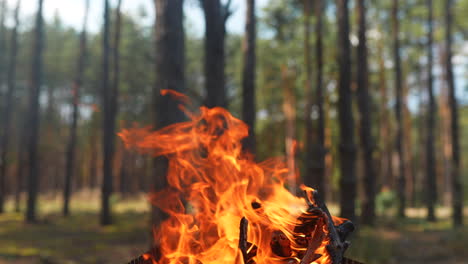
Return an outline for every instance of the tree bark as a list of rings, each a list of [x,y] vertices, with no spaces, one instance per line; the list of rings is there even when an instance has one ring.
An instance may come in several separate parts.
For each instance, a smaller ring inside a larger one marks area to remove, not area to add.
[[[295,163],[296,158],[295,153],[296,131],[296,113],[295,108],[296,103],[294,91],[294,77],[290,71],[284,64],[281,69],[283,92],[284,97],[283,102],[283,111],[285,119],[285,143],[286,161],[288,172],[287,180],[288,188],[294,195],[297,191],[296,166]]]
[[[340,182],[340,204],[341,216],[349,219],[355,221],[356,178],[355,172],[356,168],[356,148],[354,138],[354,121],[352,109],[351,78],[351,53],[349,37],[350,28],[349,21],[349,9],[347,0],[337,0],[338,26],[338,62],[339,66],[338,101],[340,140],[339,152],[340,154],[340,169],[341,173]]]
[[[134,161],[130,159],[130,153],[124,148],[126,147],[122,147],[121,162],[120,166],[119,181],[119,190],[122,195],[125,196],[130,192],[132,182],[128,182],[129,170],[129,163]]]
[[[2,130],[3,135],[1,135],[0,148],[1,153],[0,154],[0,214],[4,212],[4,203],[6,195],[5,193],[6,191],[6,174],[5,176],[6,168],[6,150],[4,144],[5,130],[9,130],[7,126],[4,126]],[[3,0],[0,4],[0,88],[2,88],[4,81],[4,74],[5,50],[6,35],[5,22],[4,24],[6,13],[7,1]],[[6,105],[0,105],[0,116],[2,123],[7,121],[10,117],[7,117],[8,108],[7,104],[10,102],[4,100]],[[8,96],[9,91],[8,90],[7,92],[6,99],[9,95]],[[7,125],[9,124],[9,120],[8,123],[4,123]]]
[[[427,0],[428,17],[427,18],[427,26],[428,30],[427,35],[428,40],[427,45],[428,58],[427,67],[427,88],[429,108],[428,108],[426,130],[427,130],[426,147],[426,188],[427,218],[428,221],[436,221],[434,206],[436,201],[436,188],[435,161],[436,163],[434,147],[435,136],[434,138],[435,122],[436,108],[433,89],[433,16],[433,0]]]
[[[220,106],[226,108],[227,104],[225,81],[225,39],[226,31],[225,24],[230,15],[230,0],[225,5],[221,4],[221,0],[200,0],[203,8],[205,19],[205,41],[204,39],[205,55],[204,67],[205,75],[205,84],[207,95],[205,103],[207,107],[211,107]]]
[[[15,201],[15,212],[20,212],[21,206],[21,192],[24,188],[25,183],[24,176],[27,164],[25,152],[26,145],[25,143],[27,139],[27,132],[25,124],[26,120],[18,120],[18,130],[19,134],[18,141],[17,163],[16,178]],[[18,111],[20,118],[26,116],[24,109],[22,111]]]
[[[70,131],[66,154],[66,166],[63,199],[63,216],[69,216],[69,202],[71,194],[72,181],[75,167],[76,142],[77,140],[77,126],[79,115],[79,105],[81,88],[83,83],[83,78],[87,54],[86,53],[87,31],[86,27],[89,9],[89,0],[86,0],[85,5],[85,9],[84,20],[82,30],[80,37],[80,49],[78,54],[77,75],[73,85],[72,96],[73,96],[71,105],[72,107],[72,120],[70,126]]]
[[[249,127],[249,136],[243,140],[243,148],[253,154],[255,154],[256,146],[255,128],[256,114],[256,102],[255,83],[256,77],[255,73],[256,65],[256,25],[255,4],[255,0],[246,0],[247,7],[246,16],[245,33],[243,45],[243,78],[242,82],[243,90],[243,98],[242,117],[243,119]]]
[[[306,153],[305,155],[304,166],[306,173],[304,180],[307,186],[312,186],[319,190],[324,191],[324,184],[325,162],[324,157],[325,153],[324,140],[323,92],[322,87],[323,64],[322,43],[322,16],[323,4],[322,0],[316,1],[315,11],[316,17],[316,56],[317,80],[315,93],[318,116],[318,121],[316,129],[314,129],[311,115],[314,102],[314,95],[312,87],[312,78],[311,65],[312,63],[310,51],[310,21],[311,5],[312,1],[308,0],[304,0],[304,53],[306,73],[305,88],[306,99],[305,120],[306,126],[305,149]]]
[[[11,47],[10,56],[8,64],[7,77],[7,92],[4,103],[3,119],[2,135],[0,148],[1,152],[0,157],[0,213],[3,213],[4,209],[4,199],[6,194],[5,181],[8,169],[8,160],[7,158],[9,150],[10,135],[11,129],[11,118],[13,107],[14,94],[16,87],[16,70],[17,64],[18,42],[19,13],[21,1],[18,1],[16,6],[14,15],[15,25],[13,29],[10,43]]]
[[[323,189],[315,184],[317,183],[316,179],[317,175],[316,176],[312,170],[313,164],[317,161],[313,159],[314,145],[314,134],[312,116],[311,118],[313,103],[312,85],[311,84],[312,80],[310,43],[310,34],[311,28],[310,24],[311,10],[311,0],[303,0],[303,10],[304,30],[303,34],[304,38],[303,49],[305,74],[304,87],[304,92],[306,101],[304,114],[305,130],[305,152],[304,167],[306,171],[304,178],[304,183],[308,186],[321,190]]]
[[[5,20],[7,12],[7,0],[2,0],[0,3],[0,88],[4,83],[5,75],[5,71],[4,69],[6,57],[7,52],[5,52],[6,42],[7,41],[6,32],[7,32],[5,24]]]
[[[402,106],[402,95],[403,91],[402,82],[401,59],[400,51],[399,30],[399,18],[398,14],[399,10],[399,0],[393,0],[392,14],[393,30],[393,46],[395,74],[395,87],[396,95],[395,112],[397,124],[396,133],[396,138],[395,140],[398,157],[398,161],[397,191],[399,200],[398,205],[398,217],[405,218],[406,198],[405,192],[406,182],[405,161],[403,147],[403,129]]]
[[[462,186],[460,176],[460,155],[459,132],[458,101],[457,103],[452,60],[452,48],[453,4],[453,0],[447,0],[445,3],[445,23],[446,29],[445,33],[446,61],[446,70],[447,85],[449,92],[449,101],[451,116],[451,124],[452,162],[451,170],[452,186],[452,209],[453,211],[452,218],[454,226],[459,226],[463,225],[463,201]]]
[[[121,29],[121,25],[122,21],[121,14],[121,10],[122,0],[118,0],[117,4],[115,17],[114,36],[113,45],[114,43],[113,52],[113,89],[115,98],[116,108],[118,107],[118,101],[120,73],[120,51]],[[122,182],[125,182],[126,173],[123,173],[125,170],[120,169],[120,174],[119,189],[122,190]],[[122,157],[126,155],[125,154],[126,149],[122,149],[123,153]],[[122,158],[122,159],[122,163],[126,161]],[[123,167],[127,164],[122,164]],[[113,110],[116,112],[118,110]]]
[[[324,102],[323,71],[324,62],[323,61],[323,14],[325,2],[322,0],[317,0],[316,4],[316,66],[317,79],[316,80],[316,103],[318,115],[317,132],[318,137],[317,148],[313,159],[317,161],[314,170],[317,180],[316,184],[317,188],[322,188],[322,198],[325,202],[326,197],[325,192],[325,157],[327,150],[325,146],[325,125]]]
[[[91,122],[89,130],[90,135],[89,142],[90,153],[89,174],[89,179],[90,177],[89,186],[92,190],[99,186],[99,176],[100,176],[98,167],[99,161],[99,137],[98,124],[96,124],[97,118],[97,113],[93,113],[91,118]]]
[[[382,187],[389,188],[392,184],[393,175],[392,158],[392,152],[393,148],[391,132],[391,126],[389,120],[389,111],[387,107],[388,101],[387,81],[385,64],[384,53],[384,45],[383,40],[380,40],[378,44],[378,54],[379,74],[380,96],[380,133],[379,137],[381,148],[379,157],[380,161],[380,167],[381,183]]]
[[[100,221],[101,225],[110,225],[112,222],[111,210],[109,201],[113,186],[113,166],[114,152],[115,116],[114,110],[115,104],[112,88],[109,84],[109,66],[110,48],[109,41],[110,29],[109,6],[108,0],[104,0],[104,22],[103,43],[102,50],[103,54],[102,63],[102,87],[103,121],[103,171],[101,210],[101,217]]]
[[[366,32],[366,4],[364,0],[357,0],[358,22],[359,27],[358,34],[359,43],[357,49],[357,60],[358,66],[357,74],[358,96],[358,103],[360,115],[360,142],[362,149],[362,157],[364,164],[364,196],[363,207],[361,216],[361,220],[363,224],[371,225],[374,224],[375,218],[375,209],[376,179],[373,156],[374,148],[374,141],[371,124],[372,118],[371,110],[372,102],[372,97],[370,94],[368,84],[368,58]]]
[[[43,46],[43,0],[39,0],[35,26],[33,50],[33,57],[31,73],[31,81],[29,89],[29,106],[28,139],[28,185],[27,183],[28,192],[27,207],[25,220],[30,223],[36,221],[36,209],[39,180],[38,146],[39,136],[40,116],[39,101],[40,91],[42,83],[42,68]]]
[[[184,114],[178,107],[179,102],[173,99],[170,95],[162,96],[160,90],[169,89],[182,93],[186,92],[184,75],[185,59],[184,42],[185,42],[183,22],[183,0],[155,0],[157,22],[155,23],[156,55],[155,73],[157,81],[154,88],[154,100],[155,128],[157,129],[185,120]],[[163,157],[159,157],[154,160],[155,169],[155,173],[153,190],[159,190],[164,188],[167,184],[166,173],[167,175],[167,159]],[[159,208],[153,206],[152,215],[152,224],[157,227],[166,216]]]

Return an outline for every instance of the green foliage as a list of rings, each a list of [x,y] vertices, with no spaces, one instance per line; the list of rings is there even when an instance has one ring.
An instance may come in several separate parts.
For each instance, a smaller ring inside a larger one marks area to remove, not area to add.
[[[385,216],[391,216],[392,214],[391,210],[395,210],[397,203],[397,196],[395,192],[391,190],[387,189],[383,190],[377,194],[376,201],[376,209],[378,214]]]

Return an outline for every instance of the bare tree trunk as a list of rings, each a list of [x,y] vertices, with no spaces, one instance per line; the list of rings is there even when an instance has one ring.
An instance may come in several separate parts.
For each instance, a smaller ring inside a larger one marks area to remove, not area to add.
[[[451,159],[452,161],[451,152],[451,140],[450,127],[451,123],[448,91],[446,82],[441,84],[439,99],[438,102],[438,110],[440,114],[440,122],[441,134],[440,132],[441,150],[440,157],[442,165],[442,170],[444,186],[443,193],[443,201],[445,206],[450,206],[451,197],[452,193],[451,178]],[[440,47],[440,65],[441,69],[446,69],[445,48]],[[442,79],[446,80],[446,73],[444,70]]]
[[[90,123],[91,122],[89,130],[90,135],[89,140],[90,156],[89,171],[89,187],[92,189],[98,188],[100,182],[99,164],[100,160],[99,159],[101,155],[99,155],[99,124],[98,115],[95,111],[91,117]]]
[[[414,173],[415,168],[414,165],[415,161],[414,158],[414,154],[412,148],[413,144],[411,130],[412,126],[412,122],[411,113],[408,107],[407,101],[409,90],[409,86],[405,83],[403,91],[402,109],[403,123],[403,145],[404,153],[406,153],[405,158],[405,168],[406,182],[405,188],[406,196],[406,200],[411,202],[411,192],[415,184]]]
[[[219,106],[223,107],[227,107],[227,98],[225,84],[225,39],[226,31],[225,24],[231,13],[230,8],[231,0],[228,0],[224,6],[220,0],[200,0],[203,8],[205,19],[205,59],[204,63],[205,77],[205,84],[207,93],[206,106],[211,107]]]
[[[427,221],[436,221],[434,206],[435,206],[437,192],[436,187],[435,162],[434,143],[435,139],[434,135],[435,125],[435,111],[436,107],[435,102],[433,88],[433,0],[427,0],[428,17],[427,20],[428,33],[427,54],[428,58],[427,65],[427,89],[429,105],[427,116],[427,124],[426,131],[427,129],[426,148],[426,191],[427,215]]]
[[[290,72],[284,64],[281,70],[282,71],[283,95],[284,93],[283,105],[283,110],[285,118],[285,142],[286,162],[288,170],[288,181],[287,181],[290,192],[295,194],[297,191],[297,185],[295,159],[296,124],[295,98],[294,91],[294,78]]]
[[[381,184],[383,187],[390,188],[392,181],[393,176],[392,173],[392,151],[393,147],[391,133],[391,129],[389,119],[389,111],[387,107],[388,97],[387,85],[387,81],[384,57],[383,50],[384,52],[384,45],[382,40],[380,40],[378,46],[379,60],[379,74],[380,96],[380,132],[379,138],[381,147],[380,154],[380,164]]]
[[[114,96],[112,92],[112,88],[109,84],[109,61],[110,53],[109,55],[110,48],[109,41],[110,29],[109,6],[108,0],[104,0],[104,24],[103,43],[102,50],[103,54],[102,69],[102,89],[103,111],[103,135],[102,133],[103,141],[103,176],[102,189],[101,212],[101,225],[108,225],[112,223],[111,210],[109,200],[113,187],[113,169],[114,149],[115,115],[113,107],[115,106],[114,100],[115,100]]]
[[[303,50],[304,54],[304,66],[305,70],[304,91],[306,101],[304,114],[305,130],[305,151],[304,168],[306,172],[304,176],[304,183],[307,185],[322,191],[322,188],[316,185],[317,179],[316,181],[317,175],[313,174],[312,167],[315,167],[311,165],[317,161],[313,159],[314,145],[313,122],[311,117],[313,104],[312,81],[312,67],[310,47],[310,34],[311,28],[310,24],[311,10],[311,0],[302,0],[303,4],[304,36]]]
[[[28,137],[28,195],[26,215],[25,221],[30,222],[36,222],[36,208],[39,180],[38,152],[39,130],[40,122],[39,113],[40,115],[39,102],[40,90],[42,82],[43,29],[43,18],[42,14],[43,8],[43,0],[39,0],[36,21],[33,51],[33,59],[31,73],[31,82],[29,92],[29,108]]]
[[[117,5],[115,17],[115,23],[114,40],[113,45],[114,43],[113,52],[113,89],[115,96],[115,102],[117,105],[119,89],[120,71],[120,51],[121,29],[121,10],[122,0],[118,0]],[[122,181],[125,182],[126,173],[122,173],[121,169],[119,186],[122,187]],[[122,149],[123,153],[122,157],[125,157],[125,149]],[[126,166],[123,163],[122,166]],[[116,110],[113,111],[117,112]],[[122,190],[122,188],[119,189]]]
[[[356,179],[356,148],[354,138],[354,121],[352,107],[351,80],[351,51],[349,37],[350,28],[349,21],[349,9],[347,0],[337,0],[338,27],[338,48],[339,80],[338,89],[339,97],[338,102],[340,137],[340,144],[339,148],[340,158],[340,204],[341,216],[345,217],[351,220],[355,220]]]
[[[161,89],[169,89],[184,93],[185,91],[185,80],[184,76],[185,60],[184,44],[185,40],[183,22],[183,0],[155,0],[157,22],[155,23],[156,55],[155,73],[157,81],[154,90],[154,113],[156,118],[155,123],[157,129],[175,123],[185,120],[183,112],[178,107],[178,102],[168,95],[164,96],[161,95]],[[154,162],[155,168],[155,179],[153,189],[158,190],[164,188],[167,184],[166,176],[168,163],[166,158],[162,157],[157,157]],[[166,216],[160,209],[153,207],[152,218],[152,224],[157,227]]]
[[[255,4],[255,0],[246,0],[247,8],[246,14],[245,35],[243,45],[243,89],[243,100],[242,117],[243,119],[249,127],[249,135],[243,142],[243,148],[255,154],[256,146],[255,128],[256,114],[256,102],[255,83],[256,77],[255,73],[256,63],[256,25]]]
[[[317,78],[315,98],[318,112],[318,121],[317,128],[314,130],[312,118],[311,116],[314,97],[311,85],[312,81],[310,45],[310,19],[311,5],[312,1],[308,0],[304,0],[304,40],[304,52],[306,73],[305,90],[306,97],[305,122],[306,122],[305,155],[304,166],[306,173],[304,181],[308,185],[318,189],[324,191],[325,159],[324,157],[325,153],[324,140],[325,142],[323,103],[323,90],[322,86],[323,70],[322,39],[322,18],[323,4],[322,0],[316,1],[315,12],[316,10],[316,56]]]
[[[372,122],[371,107],[372,97],[370,94],[368,86],[368,72],[366,28],[366,4],[364,0],[357,0],[358,16],[358,21],[359,29],[358,34],[359,42],[357,50],[358,76],[358,103],[360,115],[360,131],[361,145],[363,152],[362,158],[364,162],[364,196],[363,207],[361,216],[361,220],[363,224],[371,225],[374,224],[375,218],[375,209],[376,179],[373,156],[374,148],[374,141],[372,133],[371,120]]]
[[[452,192],[453,222],[454,226],[459,226],[463,225],[463,201],[462,186],[460,176],[460,155],[459,132],[458,104],[456,96],[452,59],[452,26],[453,13],[452,9],[453,4],[453,0],[447,0],[445,3],[445,13],[446,33],[445,37],[446,55],[446,72],[447,84],[449,92],[449,97],[451,117],[451,129],[452,151],[452,164],[451,168],[452,184]]]
[[[16,88],[16,70],[17,64],[18,42],[19,13],[21,2],[22,1],[18,1],[16,7],[14,16],[15,24],[12,34],[10,43],[11,47],[10,56],[7,73],[7,93],[5,97],[3,117],[3,127],[0,151],[1,149],[0,160],[0,213],[2,213],[4,209],[4,197],[6,194],[5,181],[7,174],[8,161],[7,158],[9,150],[9,146],[11,127],[11,117],[13,109],[14,92]]]
[[[6,14],[7,1],[3,0],[0,4],[0,93],[3,89],[4,79],[4,72],[5,53],[6,31],[4,22]],[[6,191],[6,174],[5,176],[6,168],[6,151],[3,138],[7,132],[4,130],[9,130],[8,126],[4,126],[2,130],[3,135],[1,135],[2,139],[0,143],[0,200],[0,214],[4,212],[4,203],[6,195],[5,193]],[[7,104],[10,102],[6,100],[6,104],[0,106],[0,121],[5,122],[10,118],[7,116],[8,108]],[[9,122],[4,124],[9,125]],[[8,97],[8,90],[6,97]]]
[[[25,126],[25,121],[19,120],[18,128],[19,128],[18,146],[17,161],[16,180],[15,199],[15,212],[20,212],[21,202],[21,193],[24,188],[24,177],[25,165],[27,165],[25,158],[25,145],[27,133]],[[21,116],[25,116],[26,114],[23,109],[21,112]]]
[[[73,85],[72,96],[73,94],[72,103],[72,119],[70,129],[69,139],[66,152],[66,167],[63,200],[63,216],[69,216],[69,202],[71,194],[71,188],[75,165],[75,161],[77,134],[77,124],[79,116],[79,105],[81,88],[83,83],[83,78],[86,60],[86,44],[87,38],[86,36],[87,32],[86,28],[89,9],[89,0],[86,0],[85,5],[85,9],[84,20],[82,30],[80,37],[80,48],[78,56],[77,75]]]
[[[0,87],[2,87],[4,83],[5,73],[5,69],[4,69],[6,57],[7,52],[5,52],[6,42],[7,41],[6,32],[7,32],[5,24],[5,20],[7,12],[7,0],[2,0],[0,3]]]
[[[99,177],[98,165],[98,161],[99,157],[98,152],[99,151],[97,145],[98,143],[97,132],[93,131],[91,136],[90,143],[91,147],[90,152],[91,150],[90,159],[89,175],[90,179],[90,186],[92,189],[96,188],[99,184],[98,175]]]
[[[317,130],[318,141],[316,150],[314,153],[314,160],[317,160],[316,164],[316,168],[314,168],[314,174],[316,174],[317,181],[316,186],[325,190],[325,171],[326,167],[325,162],[325,157],[327,150],[325,143],[325,124],[324,103],[323,66],[324,65],[323,58],[323,25],[323,15],[325,2],[322,0],[317,0],[315,8],[316,12],[316,72],[317,76],[316,83],[316,103],[318,115]],[[322,199],[326,199],[326,195],[322,195]]]
[[[132,183],[128,181],[129,171],[129,163],[134,161],[132,160],[131,159],[130,154],[123,146],[122,152],[121,163],[120,165],[119,190],[122,195],[125,196],[128,194],[131,187],[130,186]]]
[[[399,0],[393,0],[392,16],[393,26],[393,38],[394,44],[393,49],[394,55],[396,102],[395,107],[397,125],[395,142],[398,155],[398,162],[397,191],[399,199],[398,208],[398,216],[403,218],[405,217],[406,197],[405,192],[406,184],[405,161],[403,147],[403,129],[402,106],[402,94],[403,90],[402,83],[401,58],[400,53],[399,30]]]

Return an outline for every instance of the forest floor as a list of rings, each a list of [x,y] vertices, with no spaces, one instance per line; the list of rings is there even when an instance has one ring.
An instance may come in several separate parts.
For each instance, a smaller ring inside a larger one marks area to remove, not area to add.
[[[34,225],[24,223],[22,214],[12,212],[12,206],[7,204],[8,213],[0,215],[0,263],[26,264],[45,263],[52,264],[125,263],[142,253],[149,246],[148,215],[148,206],[143,196],[130,199],[113,198],[114,224],[107,227],[99,227],[99,203],[96,195],[84,193],[74,199],[71,207],[72,213],[70,217],[64,219],[60,213],[60,200],[43,196],[39,204],[41,213],[39,223]],[[420,218],[420,210],[410,209],[408,219],[397,221],[389,217],[379,219],[379,223],[376,228],[359,227],[358,232],[351,237],[352,244],[346,256],[368,264],[440,264],[459,264],[468,262],[468,227],[452,230],[449,221],[446,217],[435,223],[429,223]],[[439,215],[443,217],[445,209],[441,208]]]

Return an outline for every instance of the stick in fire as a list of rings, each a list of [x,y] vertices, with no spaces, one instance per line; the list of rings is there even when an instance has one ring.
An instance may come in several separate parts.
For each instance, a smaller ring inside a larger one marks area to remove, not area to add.
[[[301,233],[307,237],[304,241],[307,243],[307,248],[304,254],[297,254],[301,257],[300,262],[295,258],[290,258],[286,259],[285,263],[290,264],[309,264],[322,256],[316,252],[322,242],[325,236],[328,237],[329,243],[326,248],[331,257],[331,264],[362,264],[362,263],[344,257],[344,253],[350,244],[346,239],[354,230],[354,225],[351,221],[347,220],[335,227],[333,219],[324,201],[316,190],[307,189],[303,192],[309,207],[305,213],[298,218],[298,222],[294,232]],[[257,246],[248,241],[248,220],[244,217],[240,220],[239,235],[239,249],[242,255],[243,263],[248,264],[255,264],[254,258],[257,252]],[[277,232],[273,234],[271,244],[272,252],[281,257],[288,257],[292,255],[291,243],[284,234]],[[160,258],[159,248],[155,247],[153,249],[129,262],[127,264],[155,264]],[[325,223],[329,232],[325,233],[321,229]],[[300,241],[305,236],[297,236],[298,244],[305,243]]]

